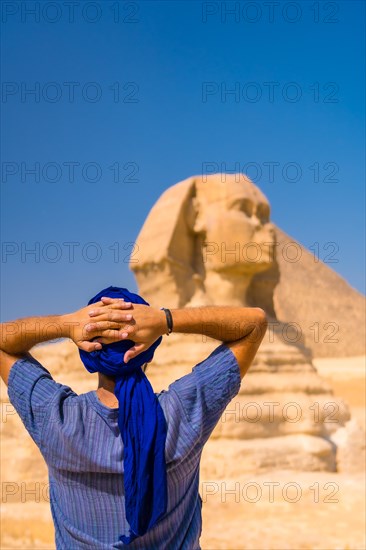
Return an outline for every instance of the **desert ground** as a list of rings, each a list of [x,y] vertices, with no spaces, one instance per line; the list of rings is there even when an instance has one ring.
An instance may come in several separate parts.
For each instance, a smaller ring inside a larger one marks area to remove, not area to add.
[[[240,479],[201,479],[201,494],[203,502],[203,527],[201,539],[202,550],[212,550],[224,549],[231,550],[301,550],[362,550],[366,549],[365,524],[365,472],[350,474],[327,472],[298,472],[292,471],[276,471],[250,477],[244,476]],[[46,490],[41,489],[19,502],[19,495],[2,497],[1,526],[1,549],[55,549],[53,539],[54,533]],[[330,382],[336,395],[345,399],[350,406],[352,415],[365,427],[365,356],[337,359],[315,359],[314,363],[320,375]],[[11,460],[15,457],[4,456],[2,448],[1,461]],[[4,400],[4,386],[1,393]],[[7,482],[3,478],[2,487]],[[41,479],[45,472],[40,472]]]
[[[365,501],[365,473],[351,475],[323,472],[309,472],[277,471],[266,475],[238,480],[225,480],[226,484],[222,486],[217,479],[215,485],[202,484],[206,498],[203,507],[203,532],[201,540],[202,548],[209,550],[219,549],[236,550],[296,550],[300,549],[315,550],[353,550],[366,548]],[[344,398],[350,406],[352,417],[357,419],[365,428],[365,356],[337,359],[317,359],[313,361],[320,375],[331,383],[335,395]],[[273,486],[273,495],[269,492]]]

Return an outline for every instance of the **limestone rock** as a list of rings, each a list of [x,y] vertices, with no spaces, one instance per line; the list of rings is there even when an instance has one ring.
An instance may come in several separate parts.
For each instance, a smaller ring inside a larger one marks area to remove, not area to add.
[[[207,442],[202,455],[201,470],[201,477],[207,480],[218,478],[234,478],[247,473],[257,474],[280,469],[307,471],[336,471],[336,464],[332,444],[324,439],[308,435],[297,434],[280,437],[274,437],[267,439],[258,438],[250,440],[238,440],[231,442],[229,448],[225,443],[224,439],[218,440],[214,439]]]
[[[350,419],[347,423],[332,434],[331,440],[337,447],[337,471],[342,472],[360,472],[364,471],[366,463],[366,452],[365,433],[358,421],[354,419]]]

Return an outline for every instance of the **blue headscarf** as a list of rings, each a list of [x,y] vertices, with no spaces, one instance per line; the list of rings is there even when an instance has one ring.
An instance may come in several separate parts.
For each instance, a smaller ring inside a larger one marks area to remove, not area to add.
[[[124,353],[134,345],[133,340],[126,340],[102,346],[101,350],[91,352],[79,351],[82,362],[90,373],[98,372],[115,377],[115,394],[119,402],[118,423],[124,446],[124,481],[126,518],[130,526],[130,536],[121,535],[120,540],[127,545],[139,536],[143,535],[159,521],[166,512],[167,502],[167,488],[165,454],[166,423],[163,411],[149,381],[140,366],[152,359],[155,350],[162,340],[161,335],[148,349],[124,364]],[[101,297],[122,298],[126,301],[149,305],[143,298],[123,288],[110,286],[100,292],[89,301],[88,305],[100,301]]]

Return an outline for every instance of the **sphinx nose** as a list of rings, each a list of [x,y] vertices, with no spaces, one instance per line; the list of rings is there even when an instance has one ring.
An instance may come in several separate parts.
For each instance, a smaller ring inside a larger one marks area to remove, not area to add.
[[[276,242],[276,231],[274,226],[272,225],[274,224],[267,224],[266,229],[267,229],[267,233],[271,242],[274,243]]]

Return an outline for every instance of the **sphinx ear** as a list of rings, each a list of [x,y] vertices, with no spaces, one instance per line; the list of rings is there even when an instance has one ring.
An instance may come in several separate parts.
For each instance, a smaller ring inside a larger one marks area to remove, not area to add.
[[[197,202],[193,200],[196,194],[196,178],[192,177],[176,184],[166,190],[159,198],[152,208],[135,242],[135,251],[131,252],[130,266],[136,277],[140,294],[154,307],[166,305],[170,307],[181,307],[188,302],[195,289],[193,276],[196,272],[197,255],[201,253],[198,249],[196,240],[197,232],[201,226],[201,222],[197,222],[199,206]]]
[[[206,224],[202,215],[203,211],[197,196],[192,196],[189,206],[187,208],[187,222],[189,226],[193,233],[197,235],[202,234],[206,232]]]

